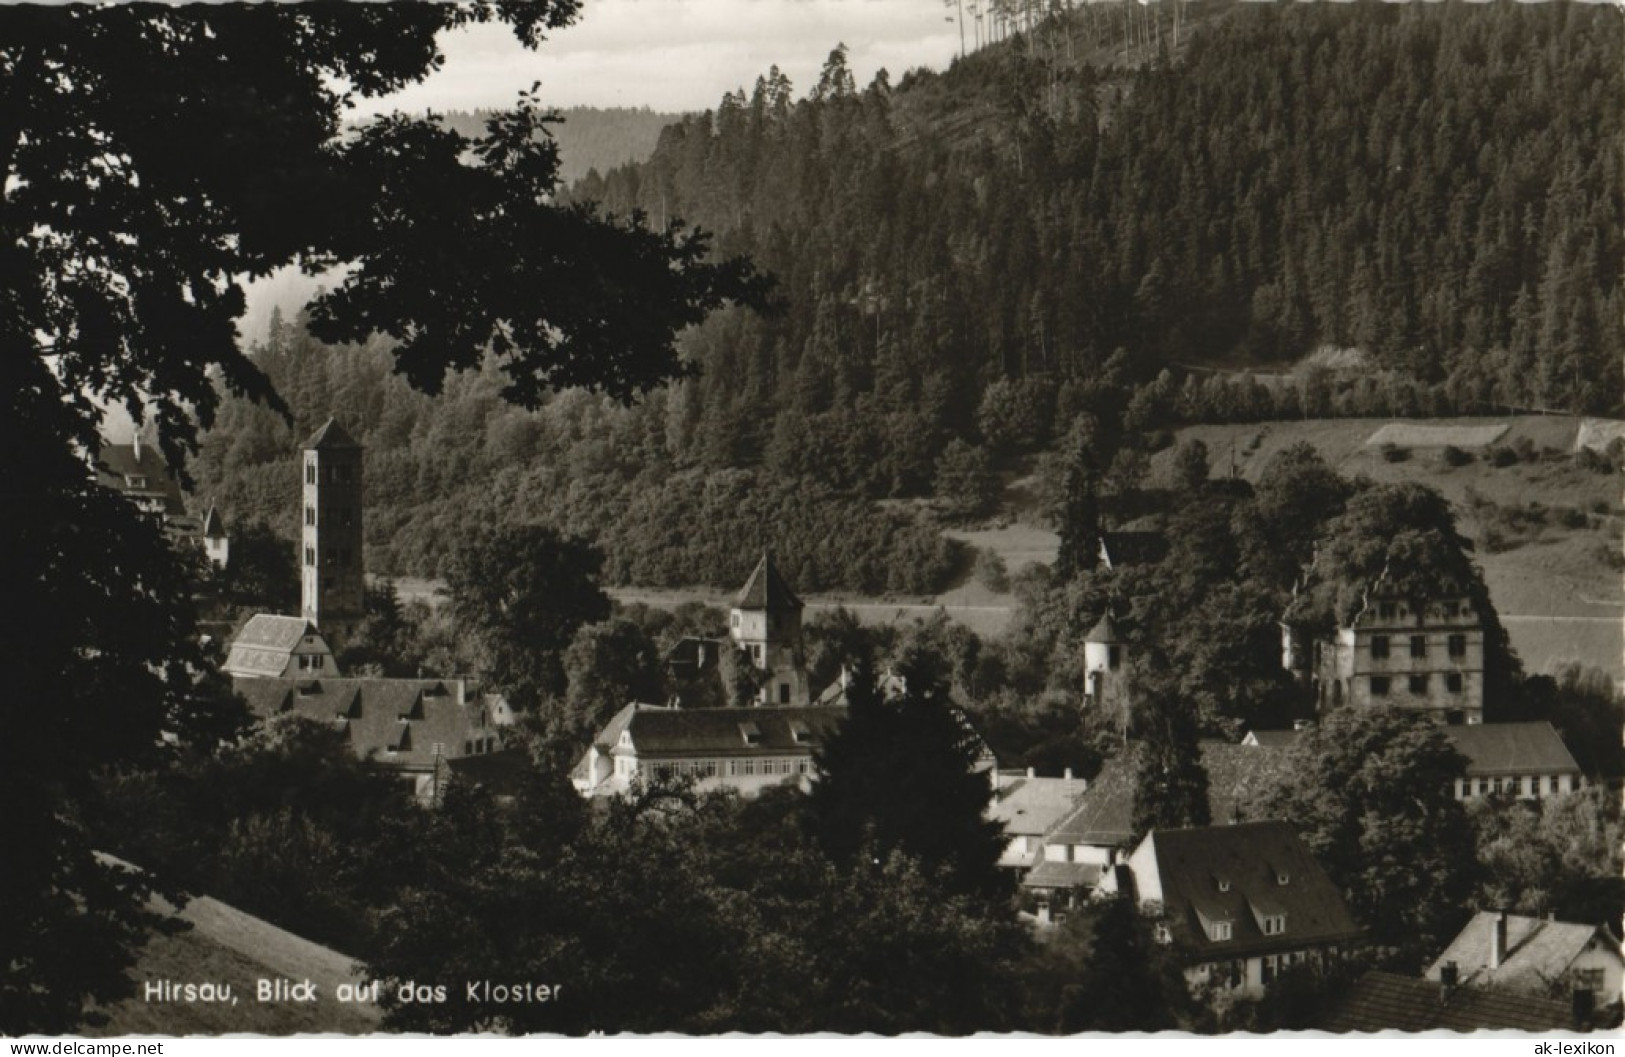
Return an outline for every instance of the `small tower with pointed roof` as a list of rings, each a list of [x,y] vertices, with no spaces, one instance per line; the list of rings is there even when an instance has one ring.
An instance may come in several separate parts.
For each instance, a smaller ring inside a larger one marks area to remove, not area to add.
[[[1123,704],[1123,687],[1126,665],[1125,646],[1109,609],[1085,636],[1084,650],[1086,687],[1085,695],[1091,704],[1100,705]]]
[[[770,552],[765,552],[735,602],[730,615],[730,638],[737,647],[748,655],[755,666],[766,675],[758,700],[761,704],[806,706],[810,701],[810,685],[802,660],[802,620],[803,604],[787,584]]]
[[[204,516],[202,524],[202,535],[205,552],[209,560],[218,568],[225,569],[229,561],[229,541],[224,523],[223,516],[219,514],[212,502]]]
[[[348,638],[365,614],[365,589],[363,557],[363,512],[362,449],[332,417],[304,444],[302,465],[303,495],[301,552],[302,616],[317,626],[330,641]]]

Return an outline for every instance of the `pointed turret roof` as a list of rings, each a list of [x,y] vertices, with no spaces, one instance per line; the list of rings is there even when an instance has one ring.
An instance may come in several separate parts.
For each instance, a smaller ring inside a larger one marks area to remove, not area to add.
[[[212,539],[224,538],[226,534],[223,518],[217,511],[212,502],[203,518],[202,532],[204,537]]]
[[[748,610],[768,610],[773,611],[796,610],[803,608],[803,604],[790,588],[779,571],[770,551],[765,553],[736,600],[736,608]]]
[[[330,417],[307,441],[304,446],[305,450],[320,449],[360,448],[360,446],[338,423],[336,418]]]
[[[1087,634],[1084,642],[1109,644],[1121,642],[1111,611],[1109,609]]]

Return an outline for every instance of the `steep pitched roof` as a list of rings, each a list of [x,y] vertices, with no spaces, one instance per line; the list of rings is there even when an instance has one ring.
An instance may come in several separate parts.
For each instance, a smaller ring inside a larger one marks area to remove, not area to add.
[[[202,536],[213,539],[224,538],[226,534],[223,516],[218,513],[216,507],[211,503],[204,516],[201,528]]]
[[[438,761],[466,755],[465,742],[474,736],[490,734],[494,729],[487,703],[465,696],[461,703],[455,681],[432,679],[348,678],[295,679],[277,678],[240,678],[233,681],[234,688],[260,719],[291,712],[329,725],[358,755],[402,770],[431,771]]]
[[[179,515],[186,511],[180,487],[162,454],[156,449],[136,439],[129,443],[103,443],[97,453],[97,476],[101,484],[124,494],[134,500],[161,503],[165,515]]]
[[[1100,619],[1085,636],[1085,642],[1090,643],[1112,644],[1121,642],[1115,623],[1109,610]]]
[[[1619,954],[1619,945],[1598,926],[1554,921],[1507,914],[1507,949],[1499,968],[1491,970],[1488,965],[1497,912],[1480,911],[1427,970],[1428,979],[1437,980],[1445,963],[1456,963],[1461,984],[1544,996],[1561,980],[1574,960],[1595,944]]]
[[[361,447],[338,423],[336,418],[330,417],[306,442],[303,446],[305,450],[324,449],[352,449]]]
[[[1362,976],[1317,1028],[1334,1033],[1354,1032],[1447,1030],[1461,1032],[1498,1029],[1543,1031],[1572,1027],[1572,1007],[1563,1001],[1483,988],[1457,988],[1446,995],[1438,983],[1373,970]]]
[[[1085,844],[1106,847],[1125,846],[1133,837],[1133,818],[1135,791],[1133,770],[1127,758],[1119,756],[1108,760],[1075,805],[1045,836],[1046,843],[1063,844]]]
[[[1099,556],[1108,569],[1129,565],[1152,564],[1162,561],[1167,555],[1170,542],[1163,533],[1152,531],[1116,531],[1102,533],[1099,542]]]
[[[1296,950],[1312,945],[1347,942],[1361,935],[1338,890],[1287,821],[1270,821],[1158,831],[1148,834],[1130,861],[1137,862],[1148,846],[1173,942],[1195,960],[1225,959]],[[1268,936],[1263,932],[1263,916],[1285,914],[1285,931]],[[1231,939],[1211,939],[1206,922],[1230,921]],[[1151,890],[1150,879],[1137,873],[1136,882],[1142,894]]]
[[[1458,751],[1468,758],[1467,775],[1579,774],[1580,768],[1559,736],[1548,722],[1448,725],[1443,731]]]
[[[803,608],[803,604],[786,583],[770,553],[764,553],[737,599],[735,604],[738,609],[775,611],[798,610]]]
[[[707,709],[672,709],[643,705],[631,705],[610,722],[612,727],[624,715],[638,757],[747,756],[780,753],[807,754],[824,739],[846,715],[845,707],[762,707]]]

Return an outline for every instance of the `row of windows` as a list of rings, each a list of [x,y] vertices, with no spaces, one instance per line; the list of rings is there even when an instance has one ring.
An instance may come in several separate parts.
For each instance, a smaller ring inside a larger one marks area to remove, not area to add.
[[[1500,793],[1506,795],[1517,795],[1524,779],[1513,777],[1503,777],[1499,779],[1489,778],[1468,779],[1464,781],[1464,791],[1467,796],[1485,796]],[[1546,791],[1550,794],[1560,794],[1560,776],[1550,774],[1546,779]],[[1540,776],[1530,776],[1529,781],[1529,791],[1531,795],[1540,795],[1542,785]]]
[[[307,654],[297,656],[298,668],[302,671],[319,671],[325,669],[325,656],[318,654]]]
[[[690,777],[701,778],[787,775],[807,775],[811,773],[811,761],[809,757],[787,758],[716,760],[694,760],[655,765],[654,772],[661,777]],[[618,764],[617,771],[630,774],[634,761],[623,759]],[[647,764],[638,767],[638,772],[647,776],[650,770]]]
[[[1427,695],[1430,677],[1427,673],[1408,675],[1407,680],[1407,689],[1413,695]],[[1370,681],[1370,691],[1373,696],[1388,696],[1391,688],[1391,679],[1386,676],[1371,676]],[[1446,691],[1453,693],[1460,693],[1464,686],[1463,676],[1459,673],[1445,673]]]
[[[348,548],[338,548],[325,552],[326,565],[347,568],[352,564],[354,556],[353,551]],[[316,563],[317,549],[307,545],[304,549],[304,564],[308,567],[314,567]]]
[[[1391,641],[1389,636],[1383,635],[1372,636],[1370,648],[1372,657],[1376,659],[1387,659],[1391,654]],[[1467,637],[1462,634],[1450,634],[1447,641],[1447,652],[1451,658],[1464,658],[1467,652]],[[1409,637],[1409,655],[1414,659],[1422,659],[1428,657],[1428,645],[1426,635],[1414,635]]]

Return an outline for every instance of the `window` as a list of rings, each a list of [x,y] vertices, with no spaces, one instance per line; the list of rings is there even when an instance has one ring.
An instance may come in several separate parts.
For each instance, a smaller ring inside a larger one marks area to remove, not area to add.
[[[1466,656],[1467,650],[1466,636],[1462,634],[1451,634],[1448,639],[1448,655],[1453,658],[1462,658]]]
[[[1516,792],[1516,779],[1509,777],[1503,777],[1501,780],[1501,793],[1510,795]]]
[[[1427,642],[1425,636],[1417,635],[1410,637],[1410,657],[1419,659],[1427,657]]]
[[[1425,674],[1413,674],[1408,677],[1408,686],[1409,692],[1413,695],[1426,695],[1428,687],[1428,676]]]
[[[1231,888],[1231,884],[1229,880],[1224,878],[1217,878],[1217,885],[1219,892],[1228,892]]]
[[[1261,983],[1266,986],[1273,982],[1276,974],[1277,966],[1277,956],[1273,955],[1269,955],[1262,958],[1261,973]]]
[[[731,615],[731,626],[737,629],[740,625],[740,619],[739,614],[736,612]]]
[[[779,683],[779,704],[786,705],[790,703],[791,693],[791,689],[789,683]]]
[[[741,774],[748,776],[754,776],[755,772],[755,759],[748,759],[741,762]]]
[[[305,508],[305,526],[316,526],[316,510],[314,506],[307,505]]]
[[[1288,873],[1284,871],[1277,871],[1277,882],[1278,886],[1286,886],[1290,883],[1290,878]]]
[[[739,728],[745,743],[749,745],[757,745],[761,743],[762,737],[759,727],[753,722],[739,723]]]
[[[1228,921],[1216,921],[1211,924],[1209,932],[1211,940],[1218,941],[1229,941],[1232,937],[1232,923]]]
[[[1160,944],[1168,944],[1172,942],[1172,938],[1171,933],[1166,923],[1158,922],[1154,926],[1154,934],[1156,942]]]
[[[316,563],[315,550],[313,547],[306,547],[304,551],[305,557],[305,565],[308,567],[314,567]]]
[[[808,775],[810,767],[810,761],[806,758],[802,758],[797,761],[797,773],[801,775]]]
[[[306,466],[306,483],[313,485],[317,483],[317,471],[315,461],[311,459]]]
[[[1378,607],[1379,611],[1379,618],[1386,620],[1390,620],[1394,618],[1396,614],[1396,604],[1392,602],[1381,602]]]
[[[1381,635],[1372,637],[1371,646],[1371,654],[1374,659],[1385,659],[1389,657],[1390,653],[1390,645],[1388,636]]]
[[[1370,680],[1370,691],[1373,696],[1387,696],[1390,688],[1390,681],[1388,677],[1380,676],[1373,676]]]
[[[1477,795],[1483,796],[1489,792],[1489,786],[1487,780],[1481,778],[1476,781],[1476,787]]]
[[[1458,693],[1462,691],[1463,687],[1463,676],[1459,673],[1446,673],[1446,686],[1448,691],[1454,693]]]
[[[1117,645],[1109,645],[1107,664],[1109,670],[1117,670],[1121,662],[1121,647]]]
[[[1559,777],[1556,775],[1550,775],[1547,780],[1548,782],[1548,792],[1556,795],[1559,791]]]
[[[752,644],[751,648],[751,652],[753,660],[760,663],[762,659],[762,648],[761,644]]]
[[[1262,928],[1265,935],[1273,936],[1283,934],[1285,930],[1285,914],[1280,914],[1265,916],[1262,920]]]

